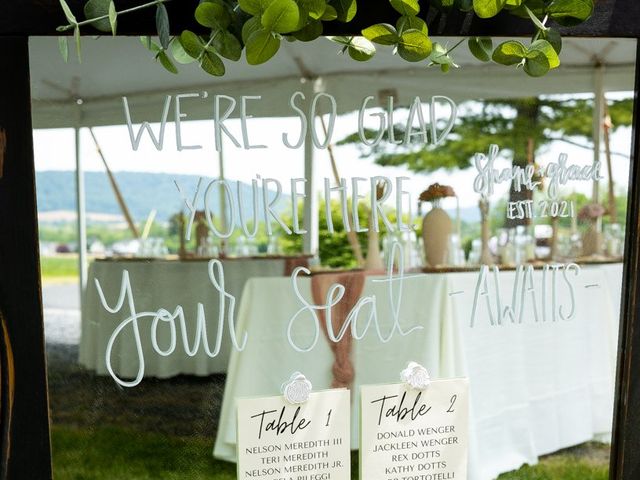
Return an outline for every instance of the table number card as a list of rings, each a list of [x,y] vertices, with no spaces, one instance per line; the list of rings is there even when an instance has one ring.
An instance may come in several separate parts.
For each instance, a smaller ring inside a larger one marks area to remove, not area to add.
[[[404,383],[398,384],[361,386],[361,479],[392,480],[412,479],[429,480],[465,480],[467,475],[468,429],[468,382],[465,378],[448,380],[432,381],[426,389],[418,390]]]
[[[238,399],[238,479],[285,480],[350,480],[350,392],[344,388],[310,393],[309,399],[303,404],[291,404],[282,396],[242,399]]]

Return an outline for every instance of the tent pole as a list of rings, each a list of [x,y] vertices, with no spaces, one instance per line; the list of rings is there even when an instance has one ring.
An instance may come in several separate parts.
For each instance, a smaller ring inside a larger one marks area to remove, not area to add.
[[[119,188],[115,178],[109,167],[105,157],[102,151],[92,127],[89,127],[89,131],[96,147],[96,150],[104,165],[111,186],[113,190],[118,204],[135,239],[141,238],[137,228]]]
[[[594,79],[594,95],[593,124],[592,129],[594,154],[593,165],[600,161],[600,154],[602,142],[605,98],[604,89],[604,66],[598,63],[595,68]],[[594,180],[593,185],[592,200],[595,204],[599,202],[599,184],[598,180]]]
[[[79,277],[81,294],[80,298],[82,303],[82,293],[86,287],[87,277],[87,249],[86,226],[85,186],[83,169],[80,150],[81,144],[79,127],[74,127],[75,139],[76,185],[77,230],[78,240]]]
[[[314,187],[316,178],[314,166],[314,145],[312,139],[312,133],[313,123],[317,120],[314,118],[309,120],[309,124],[306,133],[304,148],[304,159],[305,191],[303,223],[306,233],[303,239],[303,253],[314,255],[319,253],[319,217],[317,205],[318,201]],[[311,99],[315,91],[313,80],[308,80],[306,84],[310,86],[307,91]]]

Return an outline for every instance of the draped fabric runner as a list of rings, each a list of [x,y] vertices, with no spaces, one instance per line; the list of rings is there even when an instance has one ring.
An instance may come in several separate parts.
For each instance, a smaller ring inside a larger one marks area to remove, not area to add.
[[[286,257],[285,259],[284,276],[290,276],[297,267],[304,267],[309,268],[309,257]]]
[[[331,322],[334,335],[338,334],[349,314],[358,301],[364,288],[365,278],[365,273],[361,271],[355,272],[317,274],[312,276],[311,286],[314,303],[318,305],[326,304],[326,296],[328,291],[333,284],[342,284],[345,288],[344,297],[331,309]],[[355,373],[351,358],[352,337],[350,332],[346,332],[344,336],[336,343],[329,338],[326,323],[325,310],[318,311],[321,325],[334,356],[334,362],[332,367],[333,379],[331,388],[349,388],[353,382]]]

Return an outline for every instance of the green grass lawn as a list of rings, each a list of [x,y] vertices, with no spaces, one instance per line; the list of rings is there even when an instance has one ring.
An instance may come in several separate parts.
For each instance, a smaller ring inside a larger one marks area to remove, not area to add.
[[[63,254],[65,255],[53,256],[43,256],[40,258],[41,266],[41,273],[43,281],[70,281],[77,280],[78,276],[78,260],[77,255],[71,254]]]
[[[212,440],[208,439],[180,438],[157,434],[136,432],[117,427],[103,427],[92,430],[63,426],[53,426],[52,441],[54,476],[56,480],[210,480],[231,480],[236,478],[235,465],[214,460],[212,456]]]
[[[211,455],[213,440],[208,438],[187,438],[148,433],[142,433],[119,427],[98,427],[90,429],[80,429],[69,426],[54,426],[52,434],[54,475],[55,480],[236,480],[235,465],[213,459]],[[517,471],[500,476],[498,480],[604,480],[608,479],[607,445],[589,444],[543,458],[538,465],[532,467],[526,466]],[[352,479],[358,479],[357,454],[352,455]]]

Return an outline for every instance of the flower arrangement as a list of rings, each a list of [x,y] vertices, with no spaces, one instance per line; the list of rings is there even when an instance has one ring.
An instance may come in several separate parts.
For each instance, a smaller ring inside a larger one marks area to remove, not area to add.
[[[451,186],[443,185],[438,183],[434,183],[421,193],[419,197],[419,202],[430,202],[439,201],[444,198],[449,197],[454,197],[456,196],[455,192]]]
[[[582,221],[593,221],[598,219],[605,215],[607,211],[602,205],[595,203],[594,203],[583,206],[578,213],[578,219]]]

